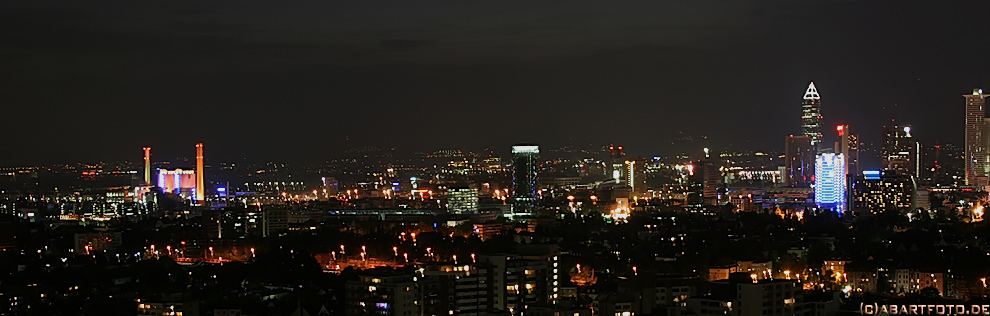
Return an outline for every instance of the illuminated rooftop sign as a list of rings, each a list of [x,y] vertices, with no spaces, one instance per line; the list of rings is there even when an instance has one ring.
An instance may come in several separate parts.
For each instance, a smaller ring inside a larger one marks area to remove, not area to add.
[[[539,153],[539,146],[535,145],[518,145],[512,147],[512,152],[513,154],[524,153]]]

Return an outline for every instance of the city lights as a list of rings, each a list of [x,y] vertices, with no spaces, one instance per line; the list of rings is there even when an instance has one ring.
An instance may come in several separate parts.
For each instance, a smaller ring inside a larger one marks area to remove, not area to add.
[[[949,314],[975,314],[990,299],[986,208],[990,200],[990,124],[984,91],[988,47],[981,15],[990,5],[929,2],[923,5],[845,1],[787,3],[607,2],[493,4],[484,2],[379,4],[357,3],[238,3],[237,8],[198,2],[169,2],[167,10],[146,10],[146,4],[66,3],[1,4],[9,35],[3,50],[4,150],[0,158],[0,305],[0,315],[477,315],[634,316],[657,315],[840,315],[910,304],[953,307]]]

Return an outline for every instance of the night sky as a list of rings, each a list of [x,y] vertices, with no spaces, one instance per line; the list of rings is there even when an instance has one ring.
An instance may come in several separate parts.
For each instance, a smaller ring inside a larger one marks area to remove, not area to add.
[[[963,141],[963,97],[975,87],[990,88],[989,1],[462,1],[5,1],[0,4],[0,102],[4,111],[0,115],[0,165],[30,165],[52,162],[139,159],[142,146],[154,146],[156,156],[192,156],[195,142],[206,142],[207,155],[216,160],[318,161],[342,155],[345,149],[367,146],[394,146],[408,152],[449,148],[505,150],[512,143],[533,142],[548,146],[615,143],[638,155],[672,154],[668,141],[681,133],[699,138],[707,134],[709,146],[717,150],[783,150],[783,137],[800,132],[800,100],[809,81],[814,81],[822,96],[828,141],[837,123],[847,123],[867,141],[879,142],[881,127],[892,118],[913,126],[913,134],[926,144]]]

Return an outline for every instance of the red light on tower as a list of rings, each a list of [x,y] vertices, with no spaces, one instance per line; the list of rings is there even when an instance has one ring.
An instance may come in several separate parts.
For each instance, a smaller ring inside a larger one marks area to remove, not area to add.
[[[845,126],[843,125],[838,125],[836,128],[837,131],[839,136],[844,136],[845,134]]]

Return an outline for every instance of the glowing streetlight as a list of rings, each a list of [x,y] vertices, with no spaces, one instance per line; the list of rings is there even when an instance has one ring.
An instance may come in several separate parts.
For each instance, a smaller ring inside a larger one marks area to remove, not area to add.
[[[457,262],[457,255],[453,255],[452,258],[456,266]]]
[[[474,253],[471,254],[472,262],[472,263],[476,263],[476,257]]]
[[[250,248],[250,251],[252,255],[252,257],[255,257],[255,248]]]
[[[394,246],[393,248],[394,256],[398,257],[396,256],[398,256],[397,250],[397,247]]]
[[[341,253],[342,256],[345,255],[345,249],[344,245],[340,245]]]
[[[403,256],[405,260],[406,263],[410,262],[409,261],[408,257],[408,253],[404,253]]]

